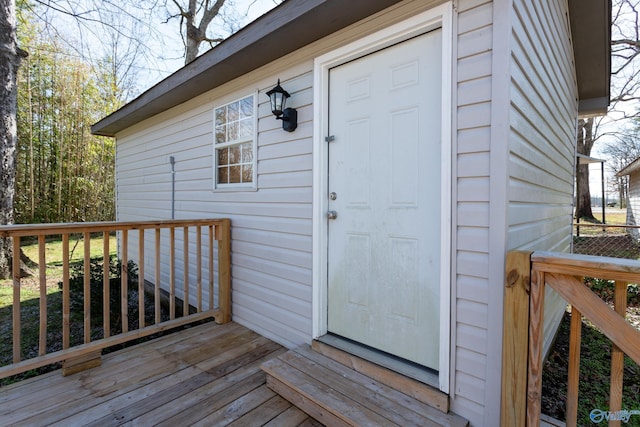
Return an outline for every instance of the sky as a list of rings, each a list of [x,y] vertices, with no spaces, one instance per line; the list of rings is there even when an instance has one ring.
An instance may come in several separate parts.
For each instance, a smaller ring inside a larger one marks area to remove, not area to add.
[[[157,28],[163,34],[165,44],[164,49],[166,49],[166,44],[169,40],[172,45],[176,46],[175,53],[166,55],[159,63],[157,76],[150,72],[149,79],[150,84],[156,82],[172,73],[180,68],[184,65],[184,60],[181,55],[183,54],[182,43],[178,32],[177,21],[173,21],[168,24],[159,24]],[[241,14],[246,16],[241,22],[243,27],[275,7],[279,1],[269,0],[234,0],[233,4],[236,10]]]
[[[177,21],[173,20],[166,24],[160,23],[157,27],[162,31],[162,39],[157,39],[156,49],[159,54],[157,62],[153,64],[148,64],[147,70],[141,74],[142,79],[139,83],[139,88],[142,92],[180,68],[184,65],[183,52],[183,44],[180,38]],[[246,15],[240,23],[243,27],[264,14],[281,2],[281,0],[232,0],[234,8],[242,15]]]

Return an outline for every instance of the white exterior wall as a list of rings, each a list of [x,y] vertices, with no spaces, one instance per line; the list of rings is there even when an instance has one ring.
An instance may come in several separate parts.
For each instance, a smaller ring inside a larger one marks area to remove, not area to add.
[[[628,177],[628,202],[626,223],[629,225],[637,225],[640,221],[640,171],[632,171]],[[638,229],[632,228],[628,232],[635,240],[640,239],[640,233]]]
[[[565,250],[569,247],[576,104],[575,87],[563,0],[557,8],[532,6],[528,0],[513,5],[511,0],[458,0],[454,14],[452,114],[453,166],[453,209],[450,397],[452,410],[471,421],[473,426],[499,426],[499,409],[504,261],[507,248]],[[116,166],[118,183],[118,220],[168,219],[171,215],[171,178],[169,156],[176,158],[176,218],[229,217],[232,223],[233,320],[289,347],[310,342],[312,335],[312,172],[313,58],[429,8],[429,2],[414,0],[397,5],[286,57],[124,131],[118,137]],[[212,113],[214,107],[259,90],[258,191],[213,192]],[[300,127],[293,133],[283,132],[267,106],[265,93],[279,79],[292,96],[290,105],[298,109]],[[147,278],[153,277],[150,261],[146,263]],[[555,47],[557,38],[566,42]]]
[[[549,2],[520,0],[515,2],[513,26],[511,102],[513,106],[510,122],[509,237],[508,248],[568,252],[571,246],[576,132],[578,99],[566,1]],[[548,288],[545,300],[545,330],[544,353],[548,351],[552,343],[557,326],[561,321],[566,302]]]
[[[149,120],[141,131],[119,136],[117,147],[118,204],[118,220],[171,219],[171,168],[168,157],[175,156],[175,218],[232,218],[232,243],[233,315],[235,320],[291,347],[309,341],[311,309],[311,128],[309,120],[311,116],[311,74],[309,69],[299,75],[287,76],[286,84],[299,115],[299,126],[295,133],[284,133],[270,111],[265,93],[275,84],[276,76],[221,97],[204,96]],[[257,156],[258,190],[213,191],[213,110],[217,105],[254,93],[258,89],[259,134]],[[178,230],[176,277],[182,279],[181,236],[182,230]],[[154,280],[154,267],[152,260],[147,260],[145,267],[147,280]],[[168,269],[163,269],[163,284],[168,282]],[[131,247],[137,247],[135,232],[130,239]],[[177,296],[182,297],[182,284],[177,285]],[[168,250],[163,246],[163,259],[167,259]],[[153,245],[153,236],[149,235],[147,246]],[[190,237],[191,245],[195,243],[195,237]]]
[[[312,336],[312,138],[313,58],[429,8],[429,2],[412,1],[391,8],[384,14],[377,14],[341,31],[172,109],[140,123],[118,134],[116,163],[118,220],[171,219],[171,174],[170,155],[175,157],[175,219],[227,217],[232,220],[232,295],[234,320],[284,345],[292,347],[309,342]],[[257,191],[213,191],[213,108],[256,92],[259,105],[257,167]],[[282,132],[281,125],[270,112],[266,92],[274,86],[279,77],[291,96],[288,104],[298,110],[298,127],[294,133]],[[176,276],[180,281],[183,275],[180,252],[182,231],[178,229]],[[153,282],[154,264],[150,259],[145,262],[145,277]],[[137,246],[136,234],[132,232],[129,240],[132,254]],[[168,281],[168,268],[162,267],[162,282]],[[146,233],[147,247],[153,244],[153,235]],[[163,245],[163,264],[168,263],[167,250]],[[177,296],[182,297],[181,282],[176,287]],[[196,237],[190,236],[192,246]],[[195,288],[189,294],[195,296]]]
[[[458,39],[457,183],[456,272],[457,299],[455,303],[455,369],[452,392],[452,410],[467,416],[474,425],[499,426],[504,266],[506,250],[518,249],[566,251],[570,248],[575,134],[577,114],[577,91],[565,2],[497,0],[493,2],[461,0],[459,4]],[[546,310],[546,330],[552,331],[561,318],[565,303],[554,295],[548,295]],[[553,335],[547,333],[545,347],[550,346]]]
[[[455,228],[454,287],[452,338],[452,374],[450,391],[452,410],[466,417],[474,425],[483,425],[486,402],[486,385],[488,341],[488,315],[489,211],[489,177],[491,133],[491,117],[493,5],[491,1],[462,0],[458,3],[457,70],[458,77],[456,98],[457,109],[454,120],[457,149],[457,159],[454,163],[454,207],[457,212],[454,221]]]
[[[490,257],[489,342],[494,343],[488,353],[490,362],[487,373],[491,386],[486,388],[488,408],[485,412],[485,425],[497,425],[499,406],[496,397],[499,390],[504,267],[505,251],[511,249],[565,251],[570,249],[572,215],[576,130],[578,99],[566,1],[520,0],[502,0],[494,2],[496,31],[494,35],[494,79],[492,119]],[[565,302],[554,293],[548,290],[545,303],[545,352],[549,349],[557,325],[563,316]],[[493,149],[506,146],[507,150]]]
[[[518,0],[515,4],[514,34],[512,72],[513,80],[511,100],[514,107],[510,122],[511,135],[510,146],[509,225],[509,248],[566,252],[571,248],[574,177],[576,154],[575,150],[578,98],[567,5],[565,0],[555,2]],[[566,303],[552,289],[547,289],[545,301],[545,339],[543,348],[545,355],[551,347],[555,332],[562,318]],[[530,41],[526,41],[525,35],[529,35]]]

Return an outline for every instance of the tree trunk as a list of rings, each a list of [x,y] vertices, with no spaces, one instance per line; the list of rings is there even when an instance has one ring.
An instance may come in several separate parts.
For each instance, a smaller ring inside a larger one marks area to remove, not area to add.
[[[0,225],[13,224],[14,220],[14,204],[16,161],[17,123],[16,119],[17,101],[17,71],[22,59],[27,53],[17,47],[15,0],[0,0]],[[12,253],[10,239],[0,239],[0,278],[8,278],[11,274],[11,267]]]
[[[589,169],[588,164],[581,165],[577,164],[576,183],[577,181],[576,219],[583,219],[593,220],[595,219],[592,212],[591,205],[591,199],[589,185]],[[594,143],[593,135],[594,118],[580,119],[578,123],[577,148],[577,152],[582,155],[589,156]]]

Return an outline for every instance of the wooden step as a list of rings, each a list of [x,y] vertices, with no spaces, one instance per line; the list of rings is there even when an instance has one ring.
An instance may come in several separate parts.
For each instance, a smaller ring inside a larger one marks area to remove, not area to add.
[[[370,426],[375,425],[396,426],[468,426],[468,421],[452,413],[447,414],[389,386],[311,349],[311,346],[301,346],[263,364],[262,369],[267,373],[267,386],[318,421],[329,426]]]
[[[317,340],[313,340],[312,349],[350,368],[414,398],[445,413],[449,413],[449,396],[434,387],[399,373],[382,365],[352,354],[348,350],[344,350]]]

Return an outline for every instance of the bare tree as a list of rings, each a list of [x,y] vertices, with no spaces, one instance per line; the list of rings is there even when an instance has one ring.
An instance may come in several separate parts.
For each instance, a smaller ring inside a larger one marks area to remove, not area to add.
[[[256,4],[257,0],[250,1],[245,11],[238,10],[232,0],[165,0],[165,6],[168,16],[166,22],[172,19],[179,19],[180,33],[183,41],[185,65],[193,61],[199,54],[204,43],[211,48],[223,41],[226,36],[238,30],[252,7]],[[274,6],[282,2],[284,0],[272,0]]]
[[[171,0],[174,7],[179,11],[168,18],[178,18],[180,23],[180,30],[185,47],[185,65],[194,60],[198,55],[199,50],[202,43],[207,42],[212,46],[224,40],[221,36],[215,36],[207,35],[208,28],[213,20],[219,15],[226,0],[206,0],[202,1],[190,0],[185,1],[175,0]]]
[[[619,140],[621,132],[625,132],[622,122],[633,119],[640,116],[640,111],[635,106],[640,98],[640,66],[638,62],[640,51],[640,0],[613,0],[611,55],[612,66],[611,77],[611,93],[608,124],[601,118],[588,118],[579,120],[577,148],[578,153],[586,156],[590,156],[595,143],[605,137],[611,137]],[[583,218],[594,219],[591,209],[591,199],[589,187],[589,174],[588,165],[578,165],[576,178],[578,186],[576,218]]]
[[[0,224],[5,225],[14,223],[13,211],[16,168],[16,149],[17,135],[16,112],[17,92],[16,88],[17,80],[17,72],[23,58],[27,56],[26,52],[18,47],[16,29],[16,12],[14,0],[0,0]],[[0,278],[6,278],[10,275],[12,255],[11,245],[8,239],[0,237]]]
[[[627,197],[626,191],[627,177],[618,177],[617,174],[619,172],[633,161],[640,157],[640,128],[637,123],[634,127],[626,132],[618,134],[612,141],[604,143],[604,148],[600,151],[607,156],[607,167],[614,177],[610,182],[611,189],[617,192],[621,207],[624,207]]]

